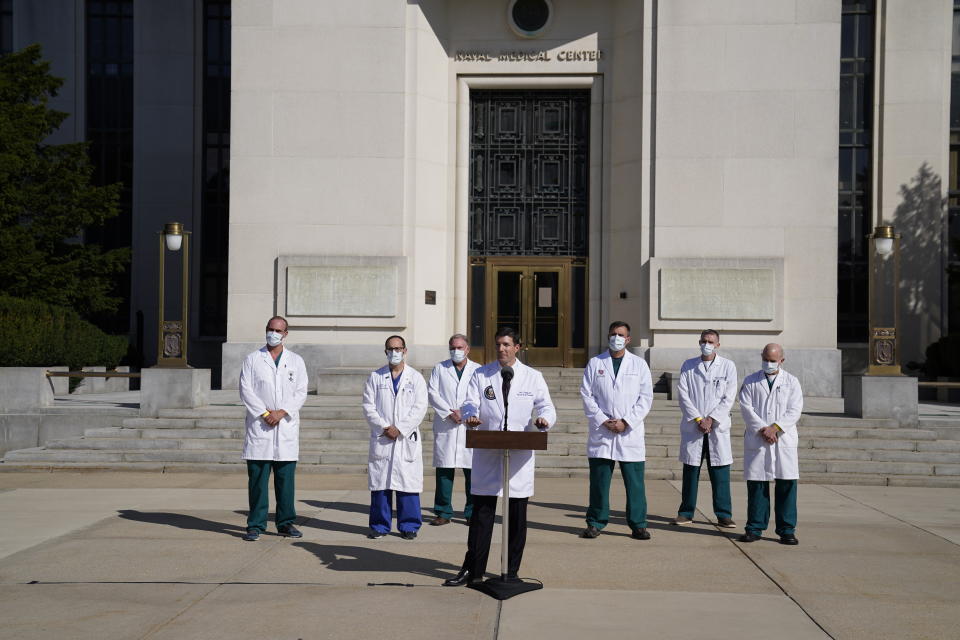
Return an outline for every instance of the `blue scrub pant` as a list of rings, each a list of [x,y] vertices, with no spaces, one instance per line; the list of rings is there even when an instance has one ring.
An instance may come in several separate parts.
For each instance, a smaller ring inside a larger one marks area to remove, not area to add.
[[[418,531],[422,524],[422,520],[419,493],[411,493],[396,491],[397,497],[397,527],[400,532]],[[393,490],[371,491],[371,499],[369,519],[370,529],[382,534],[389,533],[391,529],[392,515]]]
[[[794,533],[797,520],[797,480],[775,479],[775,507],[776,533],[780,536]],[[748,503],[745,531],[759,536],[768,526],[770,511],[769,481],[747,481]]]

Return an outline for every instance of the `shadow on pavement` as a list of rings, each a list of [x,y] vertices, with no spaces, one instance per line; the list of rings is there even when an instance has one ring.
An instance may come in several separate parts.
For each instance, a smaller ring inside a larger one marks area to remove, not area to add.
[[[363,504],[344,502],[329,502],[317,500],[300,500],[303,504],[320,509],[329,509],[353,513],[369,514],[369,504]]]
[[[295,542],[292,546],[300,547],[315,555],[325,567],[335,571],[395,572],[407,573],[441,579],[449,577],[460,569],[459,565],[455,565],[429,558],[425,558],[364,547],[340,545],[327,545],[311,542]]]
[[[233,525],[182,514],[167,512],[144,512],[133,510],[118,510],[119,517],[128,520],[153,524],[160,524],[184,529],[214,532],[239,538],[246,530],[246,525]]]
[[[648,514],[647,518],[648,522],[647,528],[653,530],[673,531],[697,535],[724,536],[724,532],[708,529],[700,529],[689,526],[680,527],[669,525],[671,518],[657,515]],[[567,511],[566,517],[583,520],[586,509],[582,506],[561,503],[541,502],[530,501],[528,505],[533,506]],[[561,527],[554,525],[544,525],[528,521],[528,527],[556,531],[564,531],[579,535],[583,528],[569,527]],[[627,526],[626,515],[624,511],[611,510],[608,523]],[[619,535],[629,537],[629,534],[612,532],[605,529],[603,535]],[[710,521],[697,521],[693,524],[700,524],[713,525]]]

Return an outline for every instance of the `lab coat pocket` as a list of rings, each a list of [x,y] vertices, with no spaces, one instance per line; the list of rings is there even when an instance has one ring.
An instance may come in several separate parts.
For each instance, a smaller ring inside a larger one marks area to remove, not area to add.
[[[402,443],[402,450],[403,460],[406,462],[411,462],[415,461],[420,449],[419,436],[419,430],[414,430],[408,437],[404,437]]]
[[[380,435],[371,441],[371,446],[370,457],[374,460],[386,460],[390,458],[392,454],[395,441],[384,435]]]
[[[779,437],[780,446],[783,447],[798,448],[798,432],[794,429],[790,429],[788,430],[784,430]]]

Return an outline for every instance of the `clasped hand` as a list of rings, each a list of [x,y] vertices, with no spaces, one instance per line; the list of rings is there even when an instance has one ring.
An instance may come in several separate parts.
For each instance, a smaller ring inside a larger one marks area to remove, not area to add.
[[[285,410],[280,409],[278,410],[269,410],[268,415],[263,418],[264,422],[271,426],[277,426],[279,423],[287,414]]]
[[[602,424],[609,430],[615,433],[621,433],[625,431],[628,425],[621,419],[609,419]]]
[[[709,417],[705,417],[699,422],[697,426],[702,433],[706,434],[711,432],[714,424],[713,418]]]
[[[761,436],[767,444],[773,444],[777,442],[778,436],[778,430],[776,426],[771,425],[758,430]]]
[[[383,430],[383,434],[392,440],[396,440],[399,437],[400,433],[399,429],[395,425],[390,425]]]

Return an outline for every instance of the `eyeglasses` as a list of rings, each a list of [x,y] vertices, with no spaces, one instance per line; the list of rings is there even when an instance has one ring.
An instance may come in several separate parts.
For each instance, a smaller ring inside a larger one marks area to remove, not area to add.
[[[385,349],[385,353],[389,354],[389,353],[393,352],[394,353],[401,353],[405,350],[402,347],[400,348]]]

